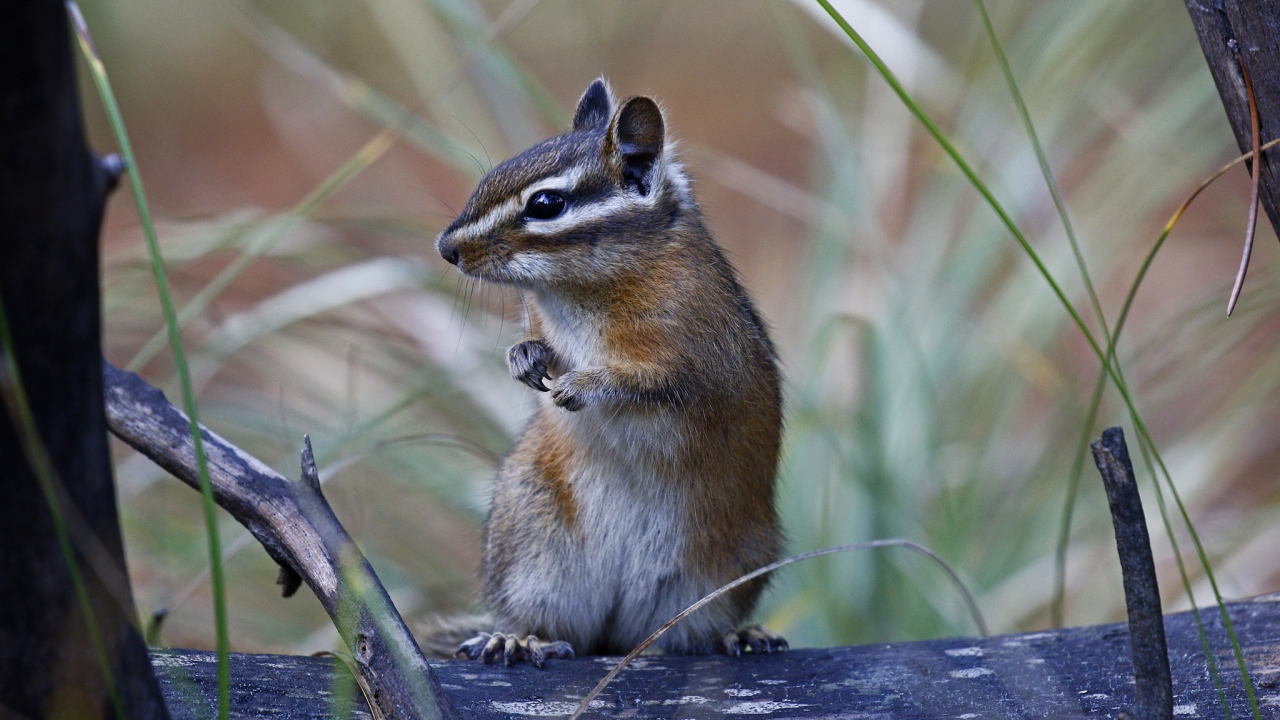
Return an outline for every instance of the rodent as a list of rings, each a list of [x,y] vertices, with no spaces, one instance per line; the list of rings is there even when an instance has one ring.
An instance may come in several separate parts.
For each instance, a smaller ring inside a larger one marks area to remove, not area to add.
[[[541,393],[536,412],[498,471],[485,536],[484,593],[493,613],[493,626],[460,644],[458,654],[510,662],[587,654],[625,654],[682,609],[723,584],[779,558],[784,539],[775,507],[775,485],[782,421],[779,365],[767,329],[708,230],[667,134],[663,112],[654,100],[639,95],[617,103],[606,80],[593,81],[577,105],[571,132],[551,138],[498,165],[483,178],[462,212],[436,239],[437,251],[465,275],[518,288],[523,300],[525,338],[508,350],[512,377]],[[759,627],[739,628],[765,588],[763,578],[729,593],[691,616],[660,639],[659,648],[668,655],[784,651],[786,640]]]

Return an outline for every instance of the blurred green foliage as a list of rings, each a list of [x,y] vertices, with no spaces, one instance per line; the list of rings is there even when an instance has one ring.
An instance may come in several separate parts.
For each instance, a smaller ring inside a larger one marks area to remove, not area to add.
[[[621,94],[650,93],[662,100],[712,227],[774,328],[787,375],[787,431],[780,504],[792,551],[896,535],[934,547],[969,581],[993,630],[1036,629],[1049,623],[1054,548],[1075,450],[1098,363],[1046,285],[976,193],[815,4],[804,2],[702,2],[390,0],[210,4],[140,0],[84,6],[131,129],[180,306],[204,421],[227,438],[293,477],[303,432],[311,433],[329,497],[410,621],[475,605],[482,521],[493,468],[532,406],[530,392],[508,378],[502,358],[520,320],[513,293],[465,281],[435,256],[432,242],[488,166],[567,126],[569,108],[593,77],[607,75]],[[1109,321],[1169,214],[1201,179],[1236,154],[1216,93],[1181,2],[1085,0],[1069,3],[1012,2],[989,8],[1063,193]],[[1177,229],[1144,285],[1118,352],[1139,405],[1168,462],[1230,597],[1277,589],[1280,499],[1270,469],[1280,448],[1267,429],[1280,407],[1280,333],[1267,312],[1280,298],[1273,279],[1274,243],[1260,241],[1252,279],[1232,321],[1222,319],[1246,212],[1247,180],[1243,169],[1210,188]],[[1083,316],[1092,317],[1072,253],[978,16],[967,3],[852,0],[836,4],[956,142],[1021,225]],[[799,646],[921,638],[973,632],[962,602],[934,566],[900,550],[816,559],[782,572],[757,615]],[[121,446],[117,469],[131,572],[142,609],[169,608],[163,643],[206,648],[214,642],[197,497]],[[172,392],[177,387],[168,352],[147,344],[163,325],[130,201],[116,196],[109,210],[104,253],[108,358]],[[233,648],[294,653],[332,649],[338,637],[313,597],[278,598],[272,562],[224,515]],[[1066,619],[1071,625],[1122,618],[1123,600],[1105,501],[1091,468],[1085,468],[1068,561]],[[1168,543],[1153,537],[1168,609],[1184,607]],[[85,105],[96,149],[111,149],[110,134],[87,85]],[[1109,389],[1098,428],[1128,419]]]

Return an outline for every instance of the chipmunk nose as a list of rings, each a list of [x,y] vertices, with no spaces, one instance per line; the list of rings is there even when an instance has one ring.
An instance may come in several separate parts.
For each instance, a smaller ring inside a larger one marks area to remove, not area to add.
[[[460,259],[460,252],[457,244],[450,241],[443,237],[438,240],[437,245],[438,250],[443,259],[456,266]]]

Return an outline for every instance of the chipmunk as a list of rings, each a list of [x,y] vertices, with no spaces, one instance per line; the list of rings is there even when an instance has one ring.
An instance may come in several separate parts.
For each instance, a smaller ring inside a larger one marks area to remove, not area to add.
[[[571,132],[540,143],[488,172],[458,217],[436,239],[439,254],[469,277],[517,287],[523,296],[525,339],[510,348],[507,359],[513,378],[542,393],[537,411],[498,471],[485,537],[484,592],[494,614],[492,632],[480,632],[457,647],[457,656],[542,663],[546,657],[626,653],[673,616],[719,586],[779,558],[783,540],[774,500],[781,425],[780,383],[776,355],[763,323],[707,228],[667,135],[663,112],[654,100],[638,95],[618,104],[604,79],[593,82],[578,102]],[[739,629],[765,587],[763,578],[721,597],[666,633],[657,644],[667,654],[769,652],[787,649],[785,640],[757,626]]]

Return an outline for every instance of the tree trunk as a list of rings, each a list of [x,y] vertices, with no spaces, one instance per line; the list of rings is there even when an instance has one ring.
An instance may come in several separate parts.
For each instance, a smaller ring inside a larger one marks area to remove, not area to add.
[[[5,500],[0,505],[0,716],[15,713],[29,717],[116,717],[111,696],[115,694],[126,718],[169,718],[136,624],[136,613],[126,572],[105,428],[101,358],[98,241],[105,197],[112,179],[86,147],[81,124],[66,10],[57,0],[11,0],[0,4],[0,249],[0,293],[16,348],[17,366],[34,415],[39,436],[54,464],[57,493],[92,617],[86,617],[56,535],[52,515],[28,459],[16,417],[0,410],[0,481]],[[0,363],[0,389],[12,399],[13,375]],[[89,625],[96,625],[102,646],[95,646]],[[112,693],[105,678],[108,672],[115,679]]]

